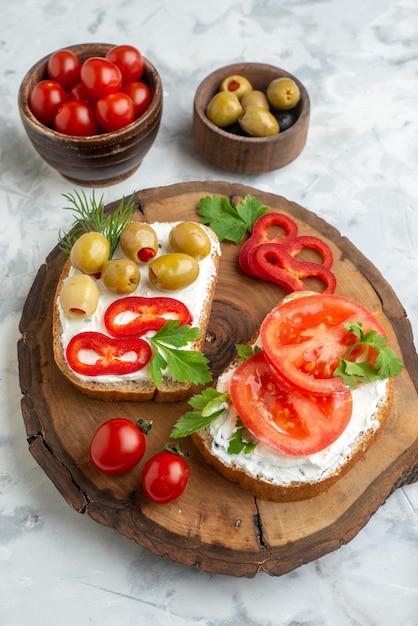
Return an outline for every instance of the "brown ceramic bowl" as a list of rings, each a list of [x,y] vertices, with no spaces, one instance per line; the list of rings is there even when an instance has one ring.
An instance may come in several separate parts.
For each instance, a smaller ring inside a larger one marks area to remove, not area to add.
[[[253,63],[238,63],[221,68],[208,75],[201,83],[195,93],[193,119],[193,133],[198,150],[213,164],[223,169],[239,173],[254,174],[272,171],[286,166],[299,156],[305,145],[307,138],[310,114],[310,102],[308,94],[302,83],[294,76],[277,67],[265,64]],[[265,91],[270,81],[279,77],[290,77],[298,84],[301,95],[300,101],[295,108],[296,120],[292,126],[274,136],[259,138],[247,136],[236,128],[222,129],[213,124],[206,116],[206,109],[210,100],[219,89],[222,80],[231,75],[241,75],[249,80],[255,90]]]
[[[49,55],[36,63],[26,74],[19,89],[18,100],[20,115],[27,134],[34,147],[43,159],[65,177],[75,183],[86,186],[102,186],[114,184],[128,178],[139,166],[151,147],[158,133],[162,112],[162,85],[160,77],[154,66],[145,58],[142,80],[147,83],[154,95],[147,111],[131,124],[120,130],[87,137],[81,137],[65,135],[55,131],[39,122],[32,113],[29,106],[29,96],[34,85],[39,81],[47,78],[46,71]],[[92,56],[104,56],[113,45],[88,43],[66,47],[77,55],[81,62]]]

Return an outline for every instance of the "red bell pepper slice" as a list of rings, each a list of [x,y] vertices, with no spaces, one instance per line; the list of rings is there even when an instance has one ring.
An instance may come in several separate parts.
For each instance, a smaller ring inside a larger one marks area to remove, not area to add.
[[[166,323],[168,319],[178,319],[181,325],[192,323],[192,316],[189,310],[183,303],[176,299],[168,297],[153,297],[129,296],[117,300],[110,304],[104,315],[104,321],[106,328],[110,334],[116,337],[121,337],[134,335],[140,336],[149,331],[157,331]]]
[[[138,337],[113,338],[99,332],[89,331],[79,333],[72,338],[68,344],[66,351],[67,361],[72,370],[79,374],[87,376],[112,375],[120,375],[132,373],[140,370],[151,360],[152,352],[149,343]]]
[[[243,245],[240,250],[239,261],[242,270],[249,275],[259,276],[253,273],[254,269],[251,261],[251,257],[257,247],[263,243],[281,243],[289,238],[293,238],[297,235],[298,229],[296,222],[286,215],[281,213],[271,212],[263,215],[258,218],[254,224],[251,236]],[[276,226],[284,230],[284,234],[278,234],[272,237],[271,236]]]
[[[304,249],[308,248],[319,252],[322,258],[322,263],[317,263],[329,269],[333,266],[333,255],[332,251],[326,243],[321,239],[319,237],[307,235],[300,235],[293,238],[289,238],[281,244],[286,251],[294,258],[298,256]]]

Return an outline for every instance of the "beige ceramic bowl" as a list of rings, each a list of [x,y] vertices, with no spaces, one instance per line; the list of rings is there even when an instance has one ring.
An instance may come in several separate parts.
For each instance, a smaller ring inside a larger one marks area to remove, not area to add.
[[[275,66],[257,63],[240,63],[223,67],[208,75],[200,84],[195,95],[193,117],[193,134],[198,149],[208,161],[223,169],[239,173],[254,174],[272,171],[286,166],[299,156],[305,145],[307,138],[310,114],[310,102],[308,94],[302,83],[294,76]],[[245,77],[251,82],[253,89],[265,91],[270,81],[279,77],[290,77],[298,84],[301,95],[299,103],[295,109],[297,120],[291,127],[275,136],[259,138],[247,136],[218,127],[207,118],[206,111],[209,101],[219,89],[221,82],[230,75],[240,75]]]
[[[131,124],[120,130],[87,137],[68,136],[57,132],[39,122],[32,113],[29,106],[29,96],[34,85],[39,81],[47,78],[46,71],[49,55],[36,63],[26,74],[19,89],[18,102],[21,119],[29,139],[41,157],[61,174],[73,182],[85,186],[102,186],[114,184],[127,178],[137,169],[150,149],[158,133],[162,112],[162,83],[156,68],[145,58],[142,80],[147,83],[153,94],[151,104],[145,113]],[[88,43],[66,47],[77,55],[81,62],[92,56],[104,56],[113,45]]]

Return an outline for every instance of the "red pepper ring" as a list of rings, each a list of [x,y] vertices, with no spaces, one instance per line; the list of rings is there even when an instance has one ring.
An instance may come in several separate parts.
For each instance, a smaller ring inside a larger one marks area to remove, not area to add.
[[[87,376],[112,375],[121,375],[135,372],[145,367],[150,360],[153,353],[148,342],[140,338],[130,337],[115,339],[98,332],[88,331],[79,333],[73,337],[67,345],[66,356],[68,363],[72,370],[79,374]]]
[[[294,258],[306,248],[315,250],[320,253],[323,260],[319,264],[329,269],[333,266],[333,255],[332,251],[326,243],[316,236],[303,235],[292,238],[287,238],[280,244]]]
[[[284,247],[273,243],[272,244],[266,243],[259,246],[255,251],[252,260],[254,266],[256,270],[263,279],[280,285],[285,287],[291,291],[299,291],[307,289],[302,279],[313,277],[318,278],[324,283],[325,287],[322,293],[334,293],[336,286],[336,278],[329,268],[317,263],[299,261],[289,254]]]
[[[192,316],[185,304],[176,299],[162,296],[158,297],[128,296],[117,300],[110,304],[104,315],[104,323],[109,333],[115,337],[125,337],[133,335],[140,336],[149,331],[158,331],[166,323],[168,319],[178,319],[181,325],[192,323]]]

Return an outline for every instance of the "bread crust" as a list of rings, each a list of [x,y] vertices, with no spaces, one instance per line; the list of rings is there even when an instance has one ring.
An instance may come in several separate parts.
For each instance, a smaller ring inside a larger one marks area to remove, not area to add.
[[[165,377],[157,388],[151,379],[136,381],[132,380],[113,383],[107,383],[99,382],[93,379],[88,381],[80,379],[69,366],[65,356],[65,351],[62,341],[62,328],[58,300],[63,284],[69,273],[72,264],[67,259],[59,277],[54,297],[53,316],[53,351],[55,363],[61,372],[75,388],[87,396],[97,399],[108,401],[125,401],[140,402],[153,401],[161,403],[179,402],[188,398],[195,392],[196,386],[192,383],[184,383]],[[211,310],[212,303],[216,286],[219,267],[219,254],[216,245],[213,245],[210,255],[215,268],[215,272],[207,290],[198,322],[193,324],[201,329],[201,336],[189,348],[198,351],[202,351]],[[217,243],[216,235],[204,225],[200,225],[207,233],[213,243]]]
[[[313,498],[327,490],[360,461],[364,458],[365,453],[378,436],[385,424],[389,415],[393,392],[393,380],[389,379],[387,387],[386,399],[379,406],[378,414],[374,417],[380,423],[375,430],[360,434],[352,446],[352,450],[344,463],[337,468],[333,474],[314,482],[293,482],[286,484],[280,484],[279,479],[274,484],[260,477],[255,477],[233,463],[227,465],[217,455],[212,446],[212,438],[207,428],[197,432],[191,435],[193,442],[207,463],[213,467],[227,479],[239,485],[249,493],[260,499],[278,502],[291,502]]]

